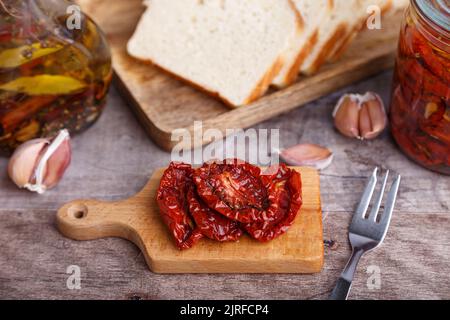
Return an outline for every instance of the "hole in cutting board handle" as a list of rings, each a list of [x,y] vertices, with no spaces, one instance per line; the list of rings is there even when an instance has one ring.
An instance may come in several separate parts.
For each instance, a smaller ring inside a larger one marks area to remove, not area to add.
[[[75,204],[71,206],[70,206],[68,210],[68,214],[70,218],[77,219],[77,220],[82,219],[86,217],[88,213],[88,209],[86,205],[82,204]]]

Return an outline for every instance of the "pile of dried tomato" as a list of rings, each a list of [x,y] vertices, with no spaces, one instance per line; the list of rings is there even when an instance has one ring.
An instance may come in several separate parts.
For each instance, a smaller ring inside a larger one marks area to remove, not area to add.
[[[286,232],[293,223],[302,205],[302,191],[301,176],[297,171],[290,169],[283,164],[279,166],[270,174],[262,174],[260,168],[239,160],[234,159],[221,162],[208,163],[196,169],[187,164],[173,162],[164,173],[157,192],[157,200],[162,218],[174,237],[177,247],[182,250],[190,248],[203,237],[222,242],[229,241],[237,241],[245,231],[252,237],[262,242],[270,241]]]

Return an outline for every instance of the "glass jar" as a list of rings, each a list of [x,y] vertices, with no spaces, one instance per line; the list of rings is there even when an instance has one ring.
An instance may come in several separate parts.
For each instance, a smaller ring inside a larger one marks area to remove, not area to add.
[[[406,155],[418,163],[429,169],[446,174],[450,174],[450,2],[446,0],[412,0],[402,25],[395,71],[390,112],[392,132],[397,143]]]
[[[63,128],[67,129],[73,134],[86,128],[98,119],[105,104],[105,100],[112,76],[111,55],[105,36],[95,23],[88,17],[84,15],[74,2],[66,0],[0,0],[0,153],[9,154],[20,144],[32,138],[53,135]]]

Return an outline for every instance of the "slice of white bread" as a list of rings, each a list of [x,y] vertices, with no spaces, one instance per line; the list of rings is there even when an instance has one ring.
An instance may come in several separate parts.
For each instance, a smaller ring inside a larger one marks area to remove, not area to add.
[[[265,93],[275,77],[283,66],[283,56],[290,44],[302,31],[302,21],[291,0],[147,0],[145,3],[148,8],[141,18],[136,30],[128,44],[128,53],[138,59],[151,62],[165,70],[219,97],[231,106],[245,105],[259,98]]]
[[[339,41],[348,34],[350,29],[354,25],[358,18],[355,12],[360,12],[360,6],[361,4],[359,0],[334,0],[331,14],[327,15],[320,25],[318,40],[316,45],[307,57],[300,68],[301,73],[308,75],[316,73],[321,66],[326,62],[331,52],[336,46]]]
[[[337,61],[346,51],[355,38],[359,33],[366,25],[367,20],[372,13],[373,15],[372,7],[375,6],[380,9],[380,13],[383,14],[389,10],[392,6],[393,0],[357,0],[360,2],[358,8],[359,11],[354,11],[357,18],[354,22],[353,25],[349,25],[347,32],[347,34],[338,41],[333,49],[329,53],[328,61],[333,62]]]
[[[330,14],[333,7],[333,0],[293,0],[294,3],[302,19],[304,26],[304,32],[299,34],[298,38],[294,39],[291,45],[285,54],[285,62],[283,67],[273,83],[277,87],[284,87],[293,83],[298,77],[300,67],[317,42],[319,33],[319,27],[326,16]]]

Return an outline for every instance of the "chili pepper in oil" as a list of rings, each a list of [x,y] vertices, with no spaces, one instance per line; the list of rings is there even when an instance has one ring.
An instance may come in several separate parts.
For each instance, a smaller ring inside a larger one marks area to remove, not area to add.
[[[38,137],[53,135],[64,127],[74,134],[88,127],[98,119],[105,105],[106,97],[112,76],[111,56],[105,36],[94,22],[88,17],[82,14],[81,27],[70,31],[66,25],[66,1],[57,2],[44,0],[32,6],[30,1],[2,1],[0,13],[0,152],[8,154],[24,141]]]

